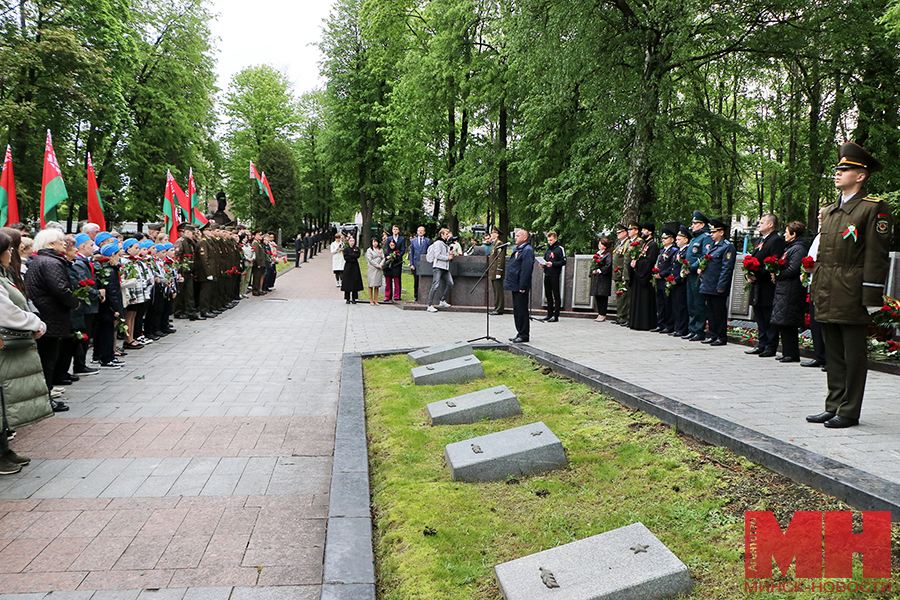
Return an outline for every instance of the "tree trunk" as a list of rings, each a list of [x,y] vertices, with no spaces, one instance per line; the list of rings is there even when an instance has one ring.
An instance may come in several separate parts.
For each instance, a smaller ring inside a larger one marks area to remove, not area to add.
[[[447,151],[448,169],[448,184],[446,189],[445,216],[446,226],[450,230],[452,235],[459,236],[459,221],[454,211],[455,205],[455,200],[453,194],[453,185],[455,173],[457,145],[456,139],[455,110],[455,102],[451,101],[448,110],[448,147]]]
[[[806,221],[809,232],[814,233],[818,231],[818,211],[822,185],[822,177],[824,173],[824,162],[821,154],[819,134],[819,124],[821,116],[821,99],[822,85],[818,73],[818,63],[814,61],[811,73],[813,80],[809,95],[809,160],[810,174]]]
[[[632,219],[639,220],[643,211],[652,201],[651,179],[653,172],[651,161],[651,152],[654,136],[655,121],[660,103],[659,93],[662,73],[659,63],[661,59],[653,49],[648,49],[645,56],[644,73],[640,90],[639,104],[635,116],[635,131],[629,159],[629,173],[623,210],[623,220],[626,222]]]
[[[510,220],[508,200],[508,164],[506,152],[507,152],[507,111],[505,102],[501,101],[499,113],[498,134],[499,157],[498,176],[498,203],[497,207],[498,225],[500,232],[500,240],[505,243],[508,239]]]

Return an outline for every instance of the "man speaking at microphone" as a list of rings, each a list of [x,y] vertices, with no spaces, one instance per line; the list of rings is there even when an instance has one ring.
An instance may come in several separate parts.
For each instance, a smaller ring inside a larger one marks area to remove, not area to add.
[[[532,274],[534,267],[534,251],[529,242],[529,231],[520,228],[515,235],[515,241],[516,245],[507,266],[504,284],[504,289],[512,292],[514,320],[517,332],[516,337],[509,339],[515,343],[529,342],[530,337],[530,324],[528,299],[532,281]]]

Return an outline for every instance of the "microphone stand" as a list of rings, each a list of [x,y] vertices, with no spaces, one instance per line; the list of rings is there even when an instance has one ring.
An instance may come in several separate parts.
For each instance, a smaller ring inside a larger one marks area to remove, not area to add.
[[[468,340],[469,343],[482,340],[490,340],[497,343],[501,343],[497,338],[490,336],[489,315],[490,310],[489,295],[489,282],[486,282],[485,295],[485,305],[486,331],[485,335],[474,339]],[[502,254],[498,252],[496,256],[491,260],[489,256],[486,258],[487,266],[479,278],[475,283],[469,293],[472,294],[479,285],[486,277],[496,261]],[[510,245],[507,241],[496,249],[502,249]]]

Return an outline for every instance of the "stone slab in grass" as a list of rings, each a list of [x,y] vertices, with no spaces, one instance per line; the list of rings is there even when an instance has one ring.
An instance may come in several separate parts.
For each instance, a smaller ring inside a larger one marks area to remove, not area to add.
[[[431,385],[465,383],[466,382],[485,378],[484,370],[479,359],[473,355],[456,358],[428,365],[412,368],[411,373],[415,385]]]
[[[450,425],[474,423],[484,419],[492,420],[505,418],[521,414],[518,398],[505,384],[471,393],[428,404],[427,409],[431,425]]]
[[[419,366],[431,364],[451,359],[473,355],[473,347],[467,342],[461,340],[452,342],[441,344],[408,353],[408,357],[415,362]]]
[[[564,450],[560,441],[542,421],[531,424],[450,444],[445,447],[445,458],[453,479],[457,481],[492,481],[521,476],[526,476],[566,467],[568,463]]]
[[[640,522],[494,566],[495,577],[506,600],[655,600],[690,593],[692,586],[687,567]]]

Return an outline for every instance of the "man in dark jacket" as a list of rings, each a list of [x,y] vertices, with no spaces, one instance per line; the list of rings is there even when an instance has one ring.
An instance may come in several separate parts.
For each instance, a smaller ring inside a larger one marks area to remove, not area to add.
[[[709,233],[709,220],[699,211],[694,211],[691,227],[693,236],[688,245],[687,256],[689,271],[687,281],[687,296],[689,316],[689,335],[683,338],[692,341],[704,341],[707,318],[706,304],[700,292],[700,278],[698,272],[700,262],[708,252],[713,243]]]
[[[706,302],[709,324],[710,338],[701,343],[707,343],[711,346],[723,346],[727,344],[727,301],[732,283],[732,277],[736,259],[736,253],[735,248],[731,242],[725,238],[725,223],[716,219],[710,219],[710,235],[713,241],[713,245],[708,252],[709,257],[705,268],[697,271],[701,275],[700,292]]]
[[[757,259],[760,265],[759,277],[750,275],[748,279],[751,283],[750,296],[750,303],[754,308],[754,315],[758,330],[758,342],[757,347],[744,352],[748,354],[755,354],[761,357],[775,357],[778,343],[778,327],[771,323],[771,318],[775,292],[775,286],[764,266],[765,259],[772,256],[781,257],[784,252],[785,242],[778,232],[778,221],[776,216],[772,214],[766,214],[761,217],[758,227],[761,239],[754,249],[752,256]]]
[[[672,308],[672,298],[670,292],[667,288],[667,279],[670,275],[674,277],[676,270],[680,272],[680,264],[676,264],[678,249],[675,245],[675,233],[665,226],[661,231],[663,247],[659,254],[653,279],[655,287],[657,315],[657,325],[651,332],[668,333],[674,332],[674,318]]]
[[[425,227],[419,226],[417,230],[417,237],[413,238],[409,245],[409,260],[410,270],[414,278],[414,300],[419,301],[419,284],[418,265],[419,259],[426,255],[428,248],[431,244],[431,240],[425,236]]]
[[[523,228],[516,232],[515,239],[516,244],[511,257],[507,264],[504,289],[512,292],[514,320],[517,332],[516,336],[509,340],[515,343],[527,342],[530,338],[530,319],[528,301],[532,280],[532,274],[534,262],[534,252],[529,242],[529,232]]]
[[[871,314],[878,311],[883,304],[884,286],[890,265],[889,251],[891,244],[892,218],[890,207],[884,200],[866,195],[865,186],[871,173],[882,171],[883,165],[857,144],[846,143],[840,147],[835,183],[842,197],[823,209],[818,257],[812,276],[811,298],[815,306],[815,319],[821,323],[825,344],[827,367],[828,392],[825,402],[825,412],[807,417],[808,422],[822,423],[829,428],[843,428],[858,425],[867,374],[866,330],[871,321]]]
[[[562,269],[567,263],[565,250],[558,242],[558,236],[556,232],[552,231],[547,233],[548,246],[543,257],[545,261],[542,265],[544,278],[544,290],[547,306],[547,316],[540,320],[548,322],[558,322],[562,302],[561,295],[561,279]]]

